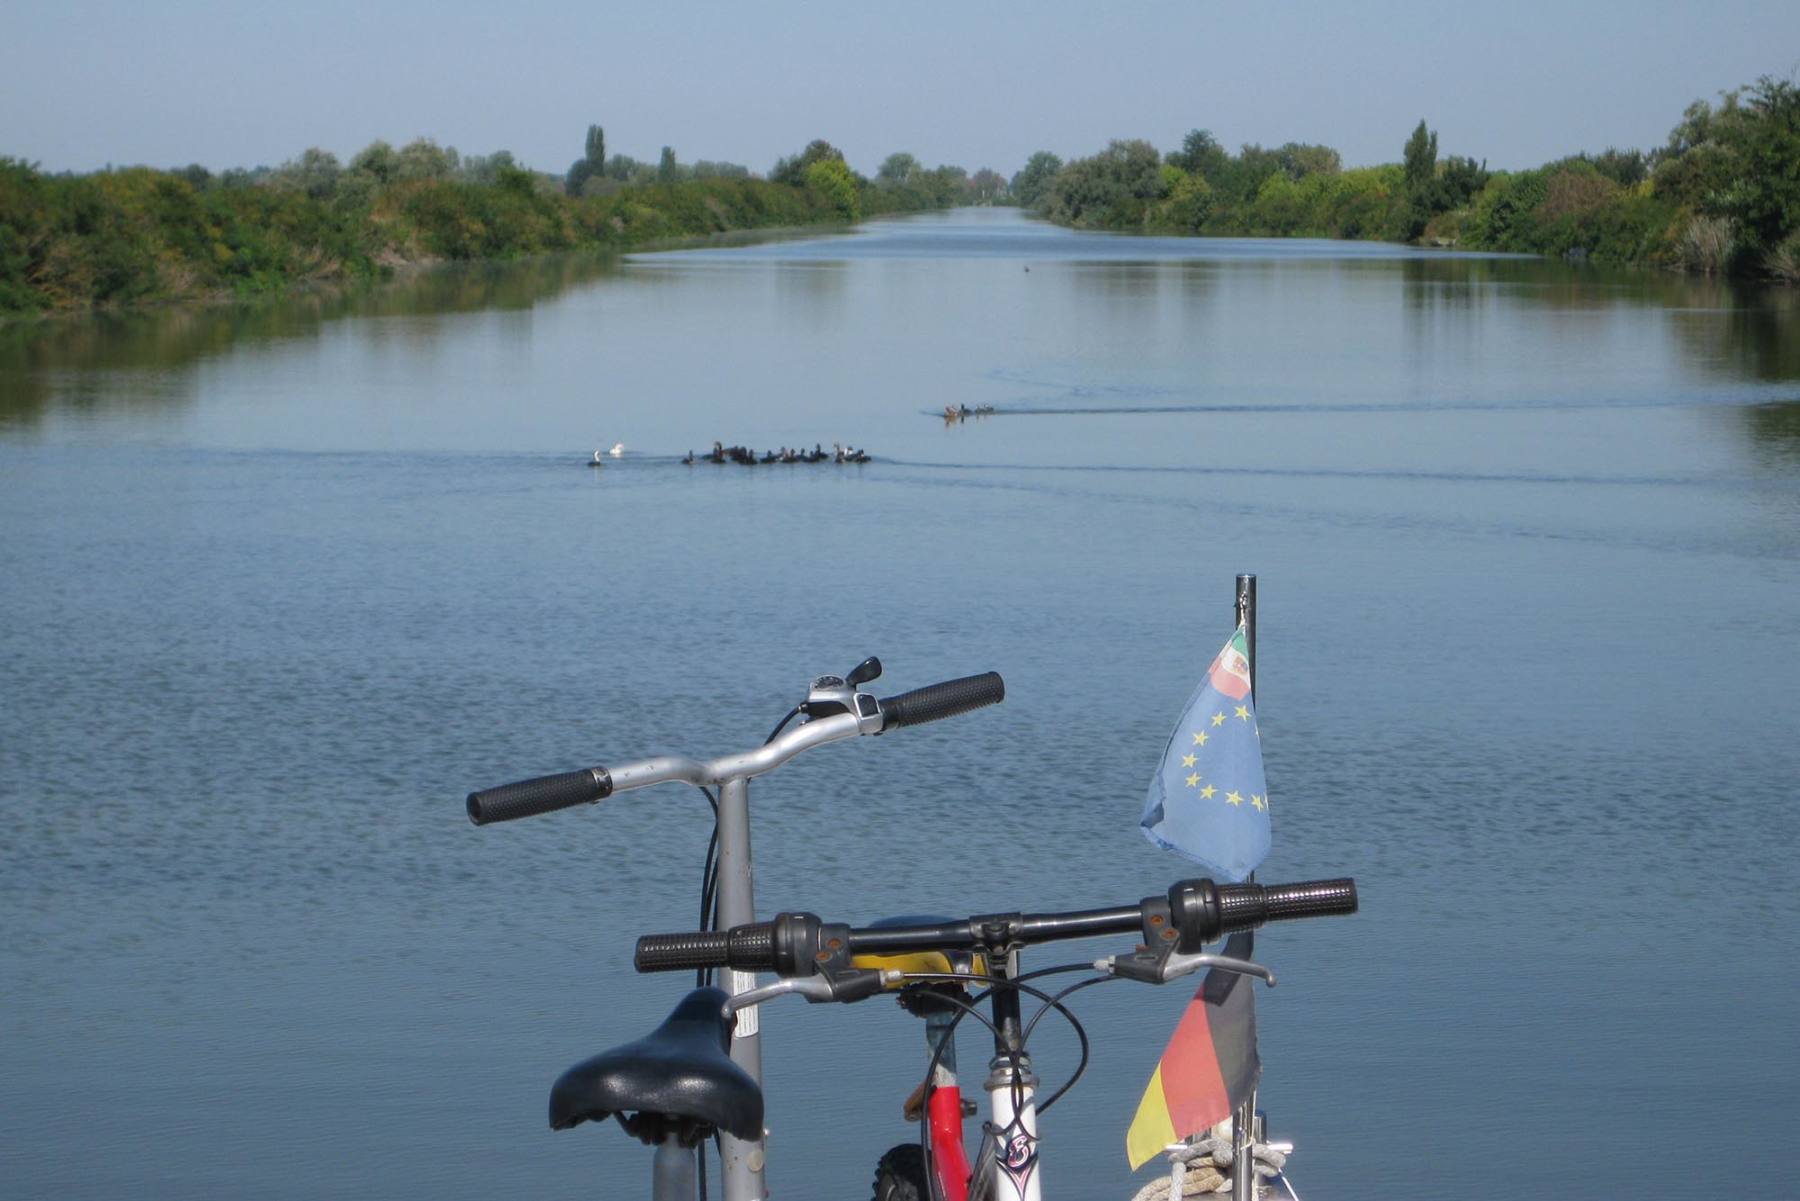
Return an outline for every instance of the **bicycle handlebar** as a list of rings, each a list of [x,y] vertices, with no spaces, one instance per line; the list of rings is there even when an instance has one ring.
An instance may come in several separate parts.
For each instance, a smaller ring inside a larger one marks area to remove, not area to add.
[[[1234,931],[1256,929],[1267,922],[1354,913],[1359,905],[1354,880],[1342,878],[1282,885],[1218,884],[1206,879],[1179,881],[1164,895],[1122,907],[1043,914],[989,914],[941,924],[860,928],[826,924],[810,913],[782,913],[771,922],[742,925],[723,931],[644,935],[637,942],[633,965],[641,972],[688,970],[712,967],[774,971],[785,976],[809,974],[825,958],[858,953],[900,954],[909,952],[978,949],[999,952],[1011,947],[1109,934],[1139,932],[1150,945],[1173,942],[1186,952]]]
[[[603,799],[613,792],[613,783],[606,767],[594,768],[539,777],[470,793],[467,798],[467,810],[472,823],[481,825],[536,815]]]
[[[827,715],[813,717],[754,750],[703,761],[680,757],[658,757],[535,778],[467,794],[467,812],[476,826],[531,816],[603,799],[614,793],[675,780],[703,787],[766,773],[806,749],[844,738],[939,720],[1002,701],[1006,690],[999,674],[991,672],[919,688],[882,701],[846,688],[842,694],[845,704]]]
[[[1004,682],[998,672],[991,672],[934,684],[879,701],[884,730],[936,721],[1003,701],[1005,694]]]

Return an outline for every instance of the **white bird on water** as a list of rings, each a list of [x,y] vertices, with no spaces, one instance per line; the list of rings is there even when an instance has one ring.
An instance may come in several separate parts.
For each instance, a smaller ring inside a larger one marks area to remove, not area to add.
[[[625,445],[621,442],[617,442],[612,446],[608,452],[612,457],[621,457],[625,451]]]

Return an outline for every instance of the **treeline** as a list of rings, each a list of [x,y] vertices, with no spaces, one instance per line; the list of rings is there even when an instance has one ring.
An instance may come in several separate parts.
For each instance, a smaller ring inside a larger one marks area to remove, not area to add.
[[[1484,162],[1455,155],[1440,159],[1436,134],[1421,120],[1404,145],[1401,163],[1345,170],[1335,149],[1294,142],[1274,149],[1246,144],[1233,156],[1206,130],[1192,131],[1179,149],[1163,155],[1145,140],[1115,141],[1097,155],[1064,163],[1048,151],[1036,154],[1010,184],[1017,202],[1067,226],[1137,232],[1243,236],[1304,236],[1401,241],[1780,279],[1800,283],[1800,86],[1766,76],[1753,85],[1689,107],[1662,148],[1575,155],[1524,172],[1489,171]]]
[[[399,148],[377,141],[346,162],[315,148],[280,166],[213,173],[198,165],[168,171],[136,166],[82,175],[45,173],[28,163],[0,157],[0,315],[170,300],[272,293],[306,282],[369,279],[401,264],[513,258],[574,249],[620,250],[737,230],[849,222],[870,214],[919,210],[965,202],[967,174],[951,167],[868,179],[852,171],[836,148],[817,140],[762,179],[733,164],[679,164],[671,150],[647,173],[629,159],[604,155],[604,134],[591,126],[585,155],[565,177],[529,171],[508,152],[468,157],[423,138]]]

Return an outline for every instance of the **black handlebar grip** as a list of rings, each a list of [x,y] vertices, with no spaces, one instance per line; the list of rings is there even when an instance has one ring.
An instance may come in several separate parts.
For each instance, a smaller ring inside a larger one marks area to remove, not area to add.
[[[774,967],[771,923],[754,923],[719,931],[645,935],[638,938],[634,954],[634,967],[641,973],[727,967],[749,970],[768,970]]]
[[[480,825],[537,815],[580,804],[597,802],[612,793],[612,780],[604,767],[535,778],[468,794],[467,810],[472,823]]]
[[[1356,913],[1359,906],[1354,879],[1340,878],[1269,886],[1250,884],[1216,886],[1224,933],[1257,928],[1267,922]]]
[[[1004,682],[997,672],[987,672],[982,674],[927,686],[880,701],[884,730],[935,721],[1003,701],[1005,694]]]

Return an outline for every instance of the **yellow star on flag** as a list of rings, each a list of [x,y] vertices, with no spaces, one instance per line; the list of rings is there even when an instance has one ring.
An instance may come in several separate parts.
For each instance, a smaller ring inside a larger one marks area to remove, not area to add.
[[[1194,767],[1198,758],[1193,754],[1188,754],[1183,757],[1182,761],[1182,765],[1188,767]]]
[[[1234,790],[1227,793],[1225,799],[1229,803],[1235,806],[1241,806],[1243,799],[1240,793]]]
[[[1201,776],[1197,772],[1189,775],[1186,779],[1186,783],[1188,787],[1197,787]]]
[[[1223,725],[1225,720],[1225,716],[1222,711],[1214,714],[1212,720],[1212,726],[1217,727]]]
[[[1205,732],[1195,732],[1193,735],[1194,745],[1204,746],[1210,737]]]
[[[1251,802],[1256,810],[1262,810],[1266,808],[1266,802],[1262,797],[1256,794],[1252,794]]]
[[[1245,721],[1249,721],[1249,713],[1246,706],[1235,706],[1235,716]]]
[[[1199,794],[1201,797],[1209,799],[1216,794],[1216,787],[1208,783],[1205,788],[1201,789]]]

